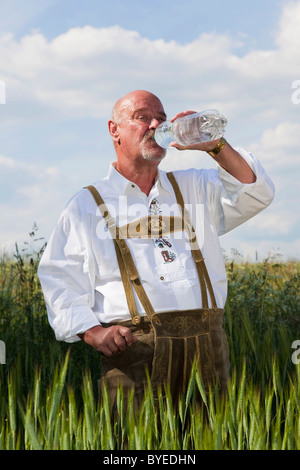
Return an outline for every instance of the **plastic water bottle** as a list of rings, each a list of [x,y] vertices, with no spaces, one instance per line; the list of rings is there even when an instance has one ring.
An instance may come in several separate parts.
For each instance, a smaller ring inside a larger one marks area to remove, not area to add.
[[[176,119],[173,123],[169,121],[162,122],[157,128],[153,137],[157,144],[163,148],[168,148],[171,142],[174,141],[181,145],[190,145],[215,140],[221,138],[224,134],[227,123],[227,119],[215,109],[210,109],[198,113],[194,113],[181,118]]]

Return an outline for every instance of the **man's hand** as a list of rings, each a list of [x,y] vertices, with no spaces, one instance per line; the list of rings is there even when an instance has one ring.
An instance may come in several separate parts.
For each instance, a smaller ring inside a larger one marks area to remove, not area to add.
[[[110,357],[113,355],[123,351],[137,341],[136,337],[132,333],[129,328],[118,325],[114,325],[107,328],[97,325],[84,333],[77,335],[82,339],[88,344],[98,351],[103,353],[106,356]]]
[[[256,176],[248,164],[237,151],[232,148],[230,144],[227,141],[225,145],[222,149],[215,157],[213,157],[216,162],[230,174],[244,184],[250,184],[256,182]],[[180,145],[175,142],[171,142],[170,146],[178,149],[179,150],[198,150],[208,152],[214,149],[221,139],[218,139],[213,141],[185,146]],[[187,111],[178,113],[170,120],[173,122],[177,119],[195,113],[195,111]]]
[[[185,146],[179,144],[175,142],[171,142],[170,146],[178,149],[179,150],[192,150],[209,151],[216,147],[220,140],[221,139],[217,139],[217,140],[206,142]],[[170,121],[173,122],[177,119],[180,118],[196,113],[196,111],[187,110],[176,114]]]

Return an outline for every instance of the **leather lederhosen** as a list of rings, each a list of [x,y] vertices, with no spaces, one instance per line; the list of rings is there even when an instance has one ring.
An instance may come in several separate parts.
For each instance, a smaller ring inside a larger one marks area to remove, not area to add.
[[[92,194],[112,235],[131,319],[117,323],[130,328],[138,340],[124,351],[109,358],[101,354],[102,368],[102,378],[100,383],[107,383],[113,401],[115,397],[117,388],[120,384],[127,389],[134,388],[137,399],[141,402],[147,377],[144,369],[148,370],[154,394],[158,386],[168,383],[174,398],[178,397],[189,378],[193,362],[196,358],[203,383],[206,388],[218,381],[221,391],[225,389],[229,374],[229,350],[226,336],[222,327],[224,310],[217,307],[215,296],[202,254],[198,245],[195,232],[185,207],[181,193],[173,173],[167,175],[173,187],[177,201],[182,211],[182,217],[149,216],[122,227],[117,227],[98,191],[92,186],[87,187]],[[177,230],[188,231],[192,255],[197,269],[202,299],[202,307],[195,310],[155,312],[141,282],[125,238],[133,237],[140,238],[162,237]],[[140,317],[137,309],[133,291],[135,291],[147,315]],[[108,327],[115,323],[102,325]]]

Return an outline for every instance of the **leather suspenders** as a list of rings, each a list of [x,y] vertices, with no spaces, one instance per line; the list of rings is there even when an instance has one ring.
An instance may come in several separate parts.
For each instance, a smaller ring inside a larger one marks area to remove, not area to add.
[[[136,325],[141,321],[136,305],[132,288],[134,289],[150,320],[159,322],[159,319],[154,310],[141,282],[129,248],[125,239],[130,237],[130,233],[134,232],[134,236],[142,238],[151,236],[157,229],[157,236],[161,236],[168,231],[168,233],[184,229],[188,231],[191,245],[191,251],[197,270],[200,286],[202,298],[202,309],[209,309],[207,292],[211,300],[212,309],[216,311],[218,310],[215,297],[212,286],[202,254],[197,242],[195,231],[191,223],[188,212],[185,208],[184,201],[176,179],[171,171],[167,176],[174,190],[177,202],[180,205],[182,214],[181,218],[175,217],[151,216],[141,219],[139,224],[135,223],[135,227],[139,227],[139,230],[133,231],[129,224],[119,228],[109,212],[104,201],[96,188],[91,185],[86,187],[92,194],[108,228],[110,230],[115,248],[122,280],[124,287],[129,310],[132,319],[132,323]]]

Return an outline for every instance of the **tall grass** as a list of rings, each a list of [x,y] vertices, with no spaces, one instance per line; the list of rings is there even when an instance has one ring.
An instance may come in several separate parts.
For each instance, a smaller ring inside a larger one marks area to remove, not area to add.
[[[267,385],[273,369],[273,358],[276,357],[280,372],[281,380],[283,384],[288,380],[289,372],[294,370],[294,365],[291,361],[291,343],[300,337],[300,304],[299,285],[300,275],[299,268],[300,264],[296,262],[282,263],[272,263],[267,260],[263,263],[235,265],[231,262],[227,267],[227,271],[229,282],[228,300],[225,307],[225,326],[228,336],[231,354],[231,361],[237,371],[241,371],[244,358],[246,358],[247,368],[253,380],[263,388]]]
[[[130,401],[127,408],[123,408],[122,390],[118,390],[118,414],[114,421],[111,418],[108,394],[104,393],[100,401],[94,397],[91,375],[87,373],[83,376],[82,385],[83,407],[76,401],[74,391],[71,385],[66,383],[66,372],[69,358],[67,353],[65,363],[55,370],[55,376],[50,386],[45,389],[41,387],[40,374],[37,368],[34,389],[25,397],[18,397],[15,392],[14,383],[18,381],[17,372],[12,373],[9,379],[7,391],[1,397],[0,449],[57,450],[194,450],[294,450],[300,448],[300,366],[295,366],[295,373],[286,386],[282,387],[278,380],[279,373],[278,364],[274,358],[272,375],[264,394],[252,381],[247,374],[245,363],[238,382],[235,372],[228,385],[228,393],[226,397],[219,397],[216,391],[210,390],[209,394],[204,396],[201,404],[194,399],[195,392],[202,390],[201,379],[198,371],[194,369],[187,391],[179,400],[175,408],[169,393],[159,393],[159,406],[155,406],[151,388],[147,388],[142,406],[138,411]]]
[[[131,450],[260,449],[300,449],[300,366],[291,361],[293,340],[300,339],[299,282],[299,262],[278,263],[267,260],[263,263],[249,264],[228,263],[227,270],[229,280],[228,299],[224,326],[229,340],[232,370],[226,396],[220,396],[213,388],[206,396],[198,370],[194,369],[188,387],[177,403],[173,403],[168,390],[160,393],[158,403],[154,401],[151,386],[146,387],[143,405],[137,411],[130,400],[127,408],[123,400],[122,390],[118,391],[117,404],[118,412],[114,419],[111,417],[108,393],[98,397],[97,382],[99,375],[99,362],[97,353],[81,342],[70,345],[57,342],[48,323],[44,302],[36,272],[43,247],[33,228],[29,242],[21,250],[17,245],[13,259],[3,256],[0,262],[0,339],[6,343],[6,364],[0,365],[0,449],[127,449]],[[201,404],[195,397],[201,395]]]

